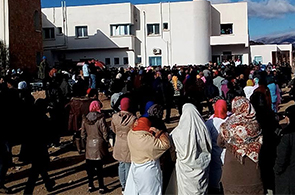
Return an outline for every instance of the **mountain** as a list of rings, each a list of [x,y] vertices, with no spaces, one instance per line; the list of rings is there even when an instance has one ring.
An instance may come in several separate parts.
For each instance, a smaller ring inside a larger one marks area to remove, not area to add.
[[[295,45],[295,31],[291,32],[285,33],[284,34],[280,34],[270,35],[258,38],[253,41],[256,42],[266,44],[293,44],[294,47]]]

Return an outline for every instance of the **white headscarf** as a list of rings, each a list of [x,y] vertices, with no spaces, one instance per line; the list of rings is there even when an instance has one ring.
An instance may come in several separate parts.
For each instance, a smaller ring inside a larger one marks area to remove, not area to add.
[[[209,165],[211,158],[211,153],[212,145],[210,136],[206,126],[202,118],[196,108],[193,104],[188,103],[183,106],[182,114],[178,125],[171,133],[171,134],[175,147],[177,158],[180,162],[188,166],[193,169],[205,169]]]

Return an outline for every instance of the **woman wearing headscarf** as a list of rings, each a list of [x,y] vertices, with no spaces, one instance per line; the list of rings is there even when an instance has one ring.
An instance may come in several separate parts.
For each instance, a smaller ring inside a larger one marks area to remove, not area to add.
[[[295,105],[291,105],[293,106],[288,107],[285,112],[286,119],[288,124],[286,128],[282,130],[283,136],[277,148],[277,157],[275,163],[274,169],[275,175],[275,194],[295,194],[295,180],[294,178],[295,174],[295,170],[294,166],[295,162],[295,111]]]
[[[133,114],[129,112],[130,100],[129,98],[122,98],[121,102],[120,103],[121,111],[117,113],[115,113],[112,117],[111,126],[112,130],[116,135],[116,140],[113,151],[113,158],[119,161],[119,165],[118,169],[119,177],[122,188],[122,192],[125,192],[124,191],[126,184],[128,174],[130,167],[130,152],[128,147],[127,138],[128,133],[132,127],[136,119],[136,118]]]
[[[209,172],[209,165],[211,158],[211,151],[212,147],[211,140],[209,133],[205,124],[200,114],[196,108],[193,104],[188,103],[183,106],[183,113],[180,118],[179,124],[171,133],[174,145],[175,145],[176,159],[175,169],[176,173],[177,190],[179,195],[186,194],[204,194],[207,192]]]
[[[246,83],[246,85],[243,90],[244,90],[245,95],[248,100],[250,100],[250,98],[254,91],[254,84],[252,80],[250,78]]]
[[[261,178],[263,183],[265,194],[268,194],[267,190],[275,191],[275,178],[273,169],[276,157],[276,148],[279,142],[279,137],[277,134],[281,129],[278,121],[276,120],[274,112],[267,106],[266,99],[264,94],[260,92],[254,92],[251,97],[250,100],[256,112],[256,118],[262,130],[263,142],[259,155],[259,165],[261,173]]]
[[[151,106],[148,111],[148,117],[151,122],[151,126],[164,131],[165,132],[167,132],[167,129],[163,120],[162,121],[163,115],[163,108],[162,106],[158,104],[155,104]],[[170,152],[168,149],[160,158],[160,163],[163,176],[163,193],[165,193],[165,191],[169,182],[169,180],[171,173],[173,170],[174,165],[171,158]]]
[[[151,123],[148,118],[142,117],[135,121],[133,128],[129,132],[127,138],[129,148],[131,156],[131,166],[129,172],[126,186],[124,194],[133,195],[143,194],[156,195],[162,195],[162,175],[159,160],[161,156],[166,150],[170,148],[170,142],[167,133],[164,132],[153,127],[151,127]]]
[[[102,103],[96,100],[92,101],[89,107],[89,112],[86,117],[84,115],[81,130],[81,135],[82,139],[87,138],[86,143],[86,169],[88,177],[89,187],[88,191],[92,192],[94,189],[93,179],[95,173],[98,179],[99,185],[99,193],[105,193],[107,189],[104,185],[103,176],[103,160],[108,154],[108,135],[109,129],[107,124],[105,120],[104,114],[101,113]]]
[[[179,115],[183,114],[181,113],[182,109],[182,92],[183,84],[179,80],[177,76],[173,76],[171,81],[170,81],[173,87],[174,91],[173,101],[179,113]]]
[[[154,101],[148,101],[145,106],[145,109],[143,115],[142,113],[142,117],[148,117],[148,111],[151,106],[155,104]]]
[[[217,145],[217,139],[220,132],[220,125],[227,120],[227,104],[225,100],[220,99],[215,103],[214,108],[214,114],[212,119],[210,119],[205,123],[210,134],[212,142],[212,149],[210,166],[209,179],[209,186],[208,190],[209,194],[219,194],[222,192],[220,182],[222,174],[222,166],[224,162],[224,160],[225,150]]]
[[[224,194],[263,194],[263,187],[260,176],[260,171],[258,167],[258,157],[262,142],[261,131],[257,120],[256,119],[256,113],[250,102],[244,97],[238,96],[233,99],[232,104],[232,115],[221,126],[221,132],[218,137],[218,145],[221,147],[226,147],[226,151],[223,169],[222,179],[221,179],[224,191]]]

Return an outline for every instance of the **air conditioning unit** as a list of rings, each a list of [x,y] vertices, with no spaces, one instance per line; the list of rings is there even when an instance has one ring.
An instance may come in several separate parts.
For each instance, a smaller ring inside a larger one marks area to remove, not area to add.
[[[161,53],[161,49],[157,48],[154,48],[153,50],[153,54],[156,55],[162,54]]]

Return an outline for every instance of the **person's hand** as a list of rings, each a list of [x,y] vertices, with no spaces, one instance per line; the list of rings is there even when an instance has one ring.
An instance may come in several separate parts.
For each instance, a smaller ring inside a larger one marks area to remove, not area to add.
[[[149,131],[156,133],[159,131],[159,130],[154,127],[150,127]]]

